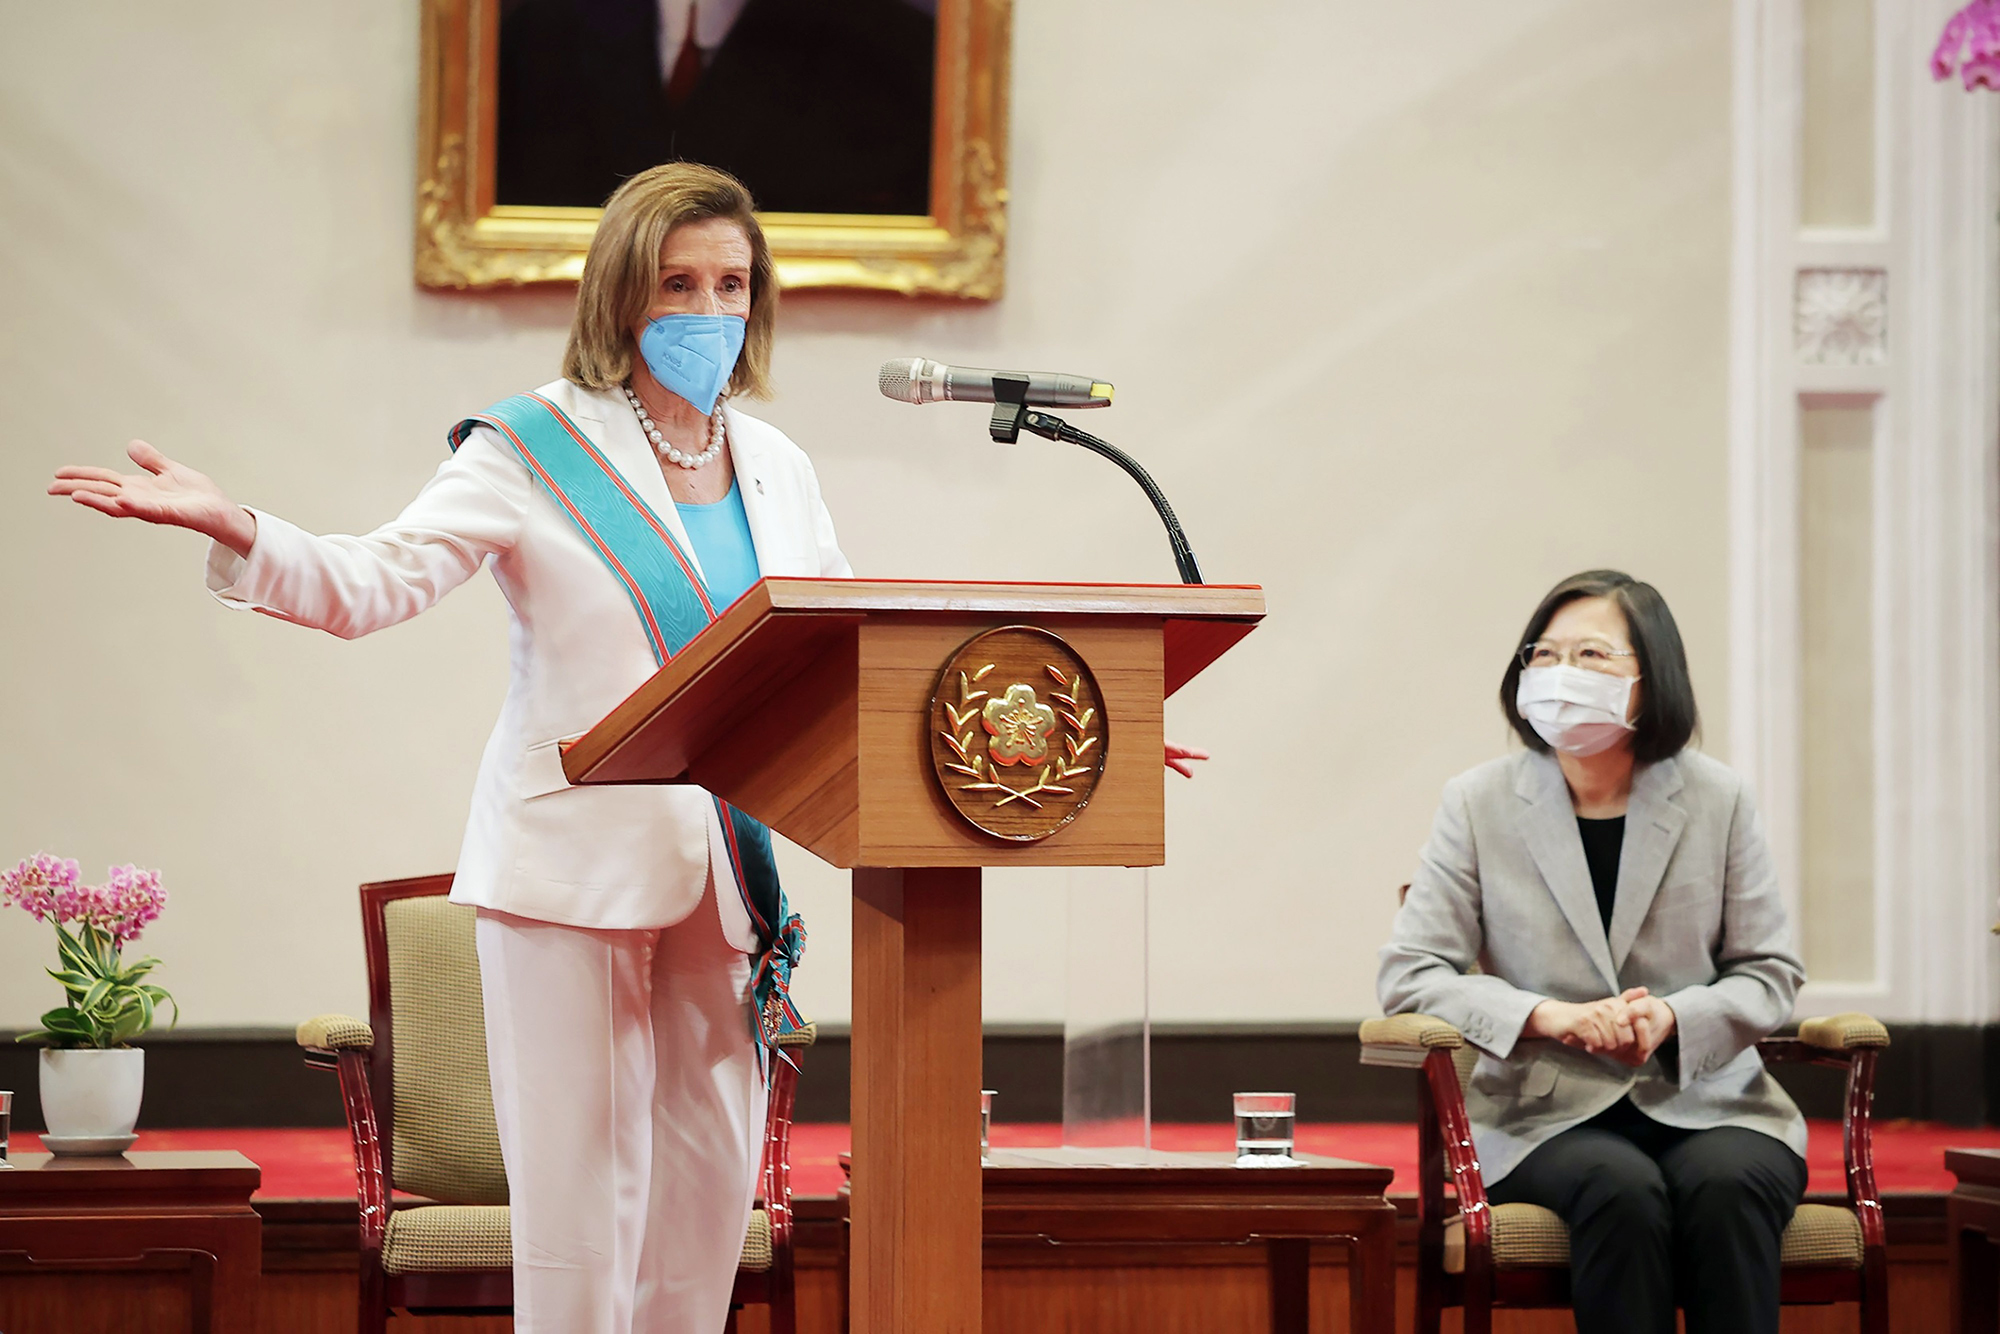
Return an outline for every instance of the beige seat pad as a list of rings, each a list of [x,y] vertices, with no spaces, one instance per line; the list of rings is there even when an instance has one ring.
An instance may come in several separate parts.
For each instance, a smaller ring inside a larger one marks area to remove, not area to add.
[[[385,1239],[383,1258],[385,1272],[393,1275],[512,1268],[509,1206],[431,1205],[400,1209],[391,1215]],[[768,1214],[760,1208],[752,1214],[739,1267],[748,1272],[767,1273],[773,1265],[772,1231]]]
[[[1559,1215],[1535,1204],[1515,1203],[1492,1206],[1494,1267],[1502,1269],[1564,1267],[1569,1264],[1569,1238]],[[1782,1264],[1789,1266],[1815,1265],[1860,1268],[1863,1258],[1863,1239],[1858,1216],[1849,1208],[1824,1205],[1801,1204],[1783,1236]],[[1444,1267],[1448,1273],[1464,1272],[1464,1236],[1462,1220],[1456,1216],[1446,1222]]]

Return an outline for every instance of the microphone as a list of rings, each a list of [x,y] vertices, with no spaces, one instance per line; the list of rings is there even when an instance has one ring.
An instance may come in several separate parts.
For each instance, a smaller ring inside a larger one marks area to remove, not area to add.
[[[883,363],[878,374],[878,387],[885,397],[914,404],[942,401],[965,401],[995,404],[988,432],[996,443],[1014,444],[1023,429],[1051,440],[1075,444],[1118,465],[1143,489],[1166,529],[1178,572],[1184,584],[1199,585],[1204,581],[1187,537],[1164,494],[1145,468],[1124,451],[1053,416],[1032,410],[1036,406],[1102,407],[1112,404],[1113,386],[1081,376],[1047,373],[1017,373],[951,366],[921,358],[905,358]]]
[[[992,403],[996,401],[1046,407],[1091,408],[1110,406],[1114,392],[1113,385],[1084,376],[1042,372],[1018,373],[948,365],[922,358],[902,358],[883,363],[877,376],[881,394],[898,401],[916,404],[944,401]],[[996,392],[996,380],[1004,387]]]

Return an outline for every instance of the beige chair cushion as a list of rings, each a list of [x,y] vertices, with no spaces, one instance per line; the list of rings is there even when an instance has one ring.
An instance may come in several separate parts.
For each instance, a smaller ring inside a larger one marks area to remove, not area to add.
[[[395,1187],[449,1204],[505,1205],[509,1197],[495,1124],[487,1061],[480,975],[474,939],[475,910],[438,895],[392,900],[384,908],[390,989],[394,1080],[393,1166]]]
[[[1840,1051],[1862,1048],[1881,1048],[1889,1045],[1890,1038],[1885,1026],[1870,1016],[1857,1012],[1848,1012],[1832,1016],[1809,1018],[1801,1022],[1798,1032],[1799,1039],[1813,1046]]]
[[[1428,1049],[1437,1047],[1456,1048],[1464,1046],[1464,1039],[1457,1029],[1444,1020],[1418,1013],[1406,1013],[1364,1021],[1359,1030],[1360,1041],[1365,1045],[1411,1046]]]
[[[1569,1236],[1558,1214],[1533,1204],[1515,1203],[1492,1206],[1494,1267],[1502,1269],[1565,1267],[1569,1264]],[[1801,1204],[1783,1236],[1782,1264],[1789,1266],[1835,1266],[1859,1269],[1863,1259],[1863,1239],[1858,1216],[1847,1207]],[[1463,1273],[1465,1263],[1463,1221],[1456,1216],[1446,1222],[1444,1266],[1448,1273]]]
[[[392,1275],[490,1269],[512,1269],[510,1211],[507,1206],[432,1205],[399,1209],[391,1214],[384,1241],[383,1260],[384,1271]]]
[[[405,1208],[392,1213],[385,1238],[383,1258],[384,1271],[393,1275],[512,1268],[510,1214],[508,1206],[429,1205]],[[751,1216],[739,1268],[748,1272],[767,1273],[773,1265],[772,1230],[767,1212],[759,1208]]]
[[[295,1028],[295,1037],[299,1047],[319,1051],[368,1050],[373,1046],[373,1032],[366,1023],[343,1014],[326,1014],[303,1021]]]
[[[774,1262],[774,1241],[768,1213],[761,1208],[752,1213],[739,1266],[739,1270],[755,1273],[770,1272]]]

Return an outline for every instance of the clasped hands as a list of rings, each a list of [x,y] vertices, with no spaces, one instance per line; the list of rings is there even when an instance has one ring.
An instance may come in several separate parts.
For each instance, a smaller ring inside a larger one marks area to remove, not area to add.
[[[1645,987],[1633,987],[1616,996],[1582,1004],[1546,999],[1531,1011],[1523,1036],[1554,1039],[1633,1067],[1643,1065],[1675,1030],[1676,1016],[1667,1002],[1651,995]]]

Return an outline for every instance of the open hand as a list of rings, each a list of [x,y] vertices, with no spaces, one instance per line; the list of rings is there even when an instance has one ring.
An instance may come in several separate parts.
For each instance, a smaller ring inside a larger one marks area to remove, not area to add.
[[[111,469],[86,466],[59,467],[47,491],[109,515],[186,528],[205,534],[247,558],[256,535],[255,516],[232,502],[209,477],[173,461],[145,441],[132,440],[127,455],[144,471],[137,474],[121,474]]]
[[[1192,778],[1195,774],[1191,763],[1208,760],[1211,756],[1203,749],[1182,746],[1168,739],[1165,743],[1165,765],[1185,777]]]

